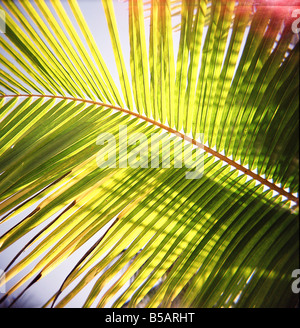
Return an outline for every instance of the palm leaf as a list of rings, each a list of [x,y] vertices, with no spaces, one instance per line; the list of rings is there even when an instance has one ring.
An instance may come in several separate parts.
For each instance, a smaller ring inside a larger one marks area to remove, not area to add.
[[[18,2],[4,0],[0,8],[6,12],[6,33],[0,36],[1,55],[0,138],[1,237],[0,248],[4,254],[17,244],[22,245],[5,266],[5,282],[10,286],[0,302],[16,296],[11,306],[35,285],[42,283],[50,273],[59,272],[59,268],[71,258],[77,259],[43,306],[63,307],[89,286],[89,292],[81,304],[85,307],[179,307],[280,307],[295,306],[296,296],[291,289],[291,272],[299,266],[298,208],[299,144],[296,137],[298,130],[299,45],[291,29],[292,22],[286,12],[279,15],[275,7],[249,5],[249,1],[151,1],[129,0],[128,5],[128,31],[130,52],[128,56],[122,49],[117,17],[112,0],[105,0],[94,5],[105,17],[119,81],[114,80],[85,18],[82,1]],[[178,159],[189,154],[195,168],[202,165],[202,176],[195,179],[187,179],[191,167],[179,165]],[[109,167],[99,166],[99,156],[104,154],[117,161]],[[181,19],[174,32],[172,20],[179,15]],[[104,143],[107,135],[116,136],[111,144]],[[146,26],[147,7],[150,14],[150,28]],[[124,147],[125,131],[128,138],[128,151]]]

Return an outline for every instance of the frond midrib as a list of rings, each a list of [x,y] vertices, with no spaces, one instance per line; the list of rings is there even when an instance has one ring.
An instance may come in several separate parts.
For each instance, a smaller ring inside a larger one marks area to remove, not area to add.
[[[97,105],[109,108],[120,111],[127,114],[131,115],[148,122],[165,130],[181,138],[202,149],[213,156],[230,165],[240,171],[244,174],[252,178],[267,187],[283,196],[299,205],[299,198],[288,192],[275,184],[243,166],[235,161],[218,152],[196,140],[186,135],[163,124],[152,119],[130,110],[109,104],[104,103],[87,99],[78,98],[62,96],[54,95],[47,95],[19,94],[14,94],[10,95],[0,95],[0,99],[10,97],[29,97],[50,98],[67,100],[83,102]]]

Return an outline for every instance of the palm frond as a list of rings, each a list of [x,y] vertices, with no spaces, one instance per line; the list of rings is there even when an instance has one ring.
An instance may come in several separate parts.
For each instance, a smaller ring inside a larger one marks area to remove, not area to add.
[[[287,11],[282,14],[272,7],[249,5],[249,1],[152,1],[129,0],[128,5],[128,30],[130,53],[128,57],[123,52],[114,5],[111,0],[102,0],[103,18],[106,22],[119,81],[114,81],[82,11],[82,2],[71,0],[67,2],[34,0],[30,2],[3,1],[0,8],[6,12],[6,33],[0,36],[1,55],[0,136],[1,251],[7,251],[17,243],[24,243],[5,268],[5,282],[14,281],[1,301],[18,292],[20,297],[72,256],[78,259],[43,306],[65,306],[89,285],[89,293],[82,303],[84,307],[124,306],[133,307],[279,307],[294,306],[297,296],[291,290],[291,272],[299,266],[298,186],[299,172],[299,121],[299,44],[291,28],[292,22]],[[195,179],[186,179],[190,167],[178,166],[178,158],[190,154],[194,167],[203,163],[202,177]],[[100,154],[115,159],[115,165],[102,168],[98,161]],[[171,19],[180,13],[179,32],[174,31]],[[145,9],[150,5],[150,26],[145,25]],[[104,135],[114,136],[113,144],[105,143]],[[124,126],[128,140],[128,152],[124,148]]]

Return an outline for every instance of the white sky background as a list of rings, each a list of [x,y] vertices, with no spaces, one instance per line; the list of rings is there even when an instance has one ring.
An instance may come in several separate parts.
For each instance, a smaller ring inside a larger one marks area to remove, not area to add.
[[[74,254],[56,269],[29,289],[15,306],[38,307],[46,301],[57,291],[64,279],[73,267],[90,246],[100,237],[98,233],[87,245]],[[100,0],[77,0],[80,6],[101,53],[116,84],[120,88],[120,84],[111,44],[110,38],[102,5]],[[127,72],[131,81],[129,59],[130,50],[129,45],[128,20],[128,3],[122,1],[114,0],[115,11],[119,30],[124,59],[127,67]],[[6,266],[17,253],[39,230],[50,222],[50,217],[44,224],[33,231],[0,254],[0,269],[4,269]],[[68,305],[68,307],[81,307],[91,287],[91,284],[86,288],[73,299]],[[25,272],[30,271],[38,261],[24,270],[7,284],[6,288],[7,290],[23,276]],[[21,217],[17,217],[0,226],[0,235],[12,226],[16,224]],[[173,34],[174,42],[174,53],[177,54],[180,33],[177,32]],[[147,19],[145,25],[146,35],[149,39],[149,19]],[[28,254],[35,247],[29,247],[19,259],[19,260]],[[70,11],[66,0],[61,0],[68,13]],[[17,296],[23,288],[22,286],[13,296]],[[174,26],[179,21],[179,17],[174,20]],[[76,24],[71,14],[70,19]],[[247,34],[246,32],[244,42],[246,39]],[[0,52],[4,54],[1,48]],[[175,64],[176,62],[176,54],[175,56]],[[1,5],[4,2],[0,1]],[[86,44],[83,38],[83,42]]]

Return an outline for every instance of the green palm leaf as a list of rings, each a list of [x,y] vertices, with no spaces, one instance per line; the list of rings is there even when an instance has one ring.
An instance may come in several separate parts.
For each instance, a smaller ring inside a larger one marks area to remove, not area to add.
[[[0,164],[1,224],[0,250],[6,253],[16,244],[22,245],[6,264],[5,277],[0,282],[9,284],[9,288],[0,301],[5,302],[12,295],[16,298],[11,305],[32,287],[72,258],[77,259],[43,306],[64,307],[89,285],[89,292],[81,303],[85,307],[173,307],[280,307],[295,306],[297,295],[292,292],[292,271],[299,267],[298,185],[299,173],[299,145],[297,136],[299,129],[299,45],[292,31],[292,24],[287,7],[279,14],[275,7],[256,6],[248,1],[156,1],[129,0],[128,4],[128,55],[123,50],[114,3],[110,0],[103,0],[94,7],[105,15],[115,66],[120,81],[115,81],[99,49],[83,12],[83,2],[70,0],[66,2],[37,0],[30,2],[2,1],[0,9],[6,12],[6,32],[0,36],[1,58]],[[115,160],[110,167],[102,167],[99,163],[100,155]],[[198,178],[187,178],[192,168],[203,168]],[[194,166],[179,165],[178,159],[187,155]],[[150,26],[144,22],[148,9]],[[179,17],[181,22],[174,27],[173,20]],[[104,136],[114,136],[113,142]]]

